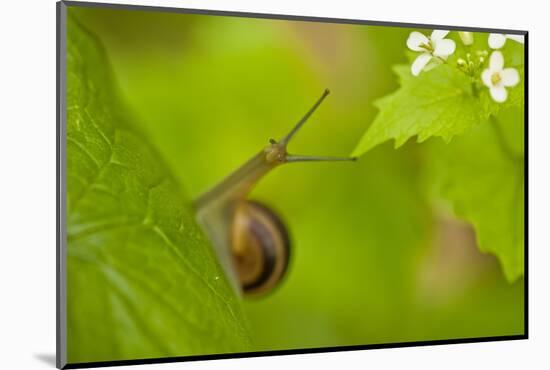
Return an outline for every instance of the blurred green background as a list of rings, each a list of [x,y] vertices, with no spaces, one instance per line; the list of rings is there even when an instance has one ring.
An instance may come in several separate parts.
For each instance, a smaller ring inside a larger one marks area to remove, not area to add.
[[[265,298],[244,300],[255,350],[283,349],[522,334],[524,313],[523,279],[507,284],[495,257],[479,253],[472,228],[454,217],[446,204],[432,195],[425,163],[425,144],[410,143],[396,151],[388,142],[367,153],[358,163],[304,163],[282,166],[261,181],[251,196],[275,207],[289,226],[293,243],[292,259],[287,277],[280,288]],[[377,112],[371,101],[393,91],[398,84],[390,66],[405,61],[405,40],[412,29],[372,26],[336,24],[120,10],[73,8],[69,10],[104,43],[121,90],[139,122],[192,198],[208,189],[262,148],[270,137],[279,139],[297,122],[327,86],[332,93],[291,145],[290,151],[303,154],[349,155]]]

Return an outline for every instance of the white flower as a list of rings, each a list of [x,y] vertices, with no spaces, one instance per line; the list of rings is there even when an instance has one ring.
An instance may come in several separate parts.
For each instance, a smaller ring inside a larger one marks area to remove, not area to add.
[[[458,32],[460,38],[463,43],[467,46],[472,45],[474,41],[474,37],[472,32]]]
[[[423,34],[415,31],[410,34],[407,43],[408,48],[414,51],[422,52],[421,54],[416,58],[411,67],[412,74],[416,76],[423,70],[431,59],[435,57],[444,60],[455,51],[456,46],[454,40],[444,39],[450,31],[438,30],[434,30],[429,38]]]
[[[496,102],[503,103],[507,98],[507,92],[506,87],[512,87],[519,83],[519,75],[516,69],[512,68],[504,68],[504,59],[502,53],[499,51],[495,51],[490,55],[489,67],[483,71],[481,76],[484,84],[489,88],[492,97]]]
[[[491,33],[489,36],[488,41],[490,48],[495,49],[499,49],[503,47],[507,39],[509,39],[513,40],[522,44],[524,43],[524,35],[497,34]]]

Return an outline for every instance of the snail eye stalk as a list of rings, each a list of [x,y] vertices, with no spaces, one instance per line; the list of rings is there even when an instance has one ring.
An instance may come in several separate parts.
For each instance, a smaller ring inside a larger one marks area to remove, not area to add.
[[[289,142],[292,138],[300,129],[309,118],[313,114],[323,101],[330,93],[329,89],[325,89],[322,95],[302,118],[284,138],[277,144],[285,149]],[[295,162],[318,161],[356,161],[358,157],[341,157],[319,156],[293,155],[287,154],[284,162]],[[270,143],[275,144],[276,142],[272,139],[270,139]]]
[[[310,156],[294,155],[290,155],[286,157],[286,162],[296,162],[319,161],[356,161],[358,157],[341,157],[319,156]]]
[[[323,101],[330,93],[329,89],[325,89],[321,97],[317,101],[310,109],[302,118],[284,138],[280,140],[280,145],[284,146],[288,145],[289,142],[292,138],[300,129],[303,125],[315,111]]]

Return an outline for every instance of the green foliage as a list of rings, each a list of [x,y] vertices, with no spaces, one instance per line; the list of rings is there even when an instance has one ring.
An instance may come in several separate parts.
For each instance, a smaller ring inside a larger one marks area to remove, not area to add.
[[[72,363],[244,351],[249,348],[249,338],[240,303],[227,282],[213,253],[195,221],[188,199],[124,107],[114,86],[110,67],[99,42],[73,18],[69,17],[68,31],[67,82],[68,121],[67,126],[67,212],[68,252],[67,261],[68,361]]]
[[[409,66],[400,66],[396,69],[402,86],[394,93],[379,100],[376,104],[380,112],[354,151],[353,155],[361,155],[376,145],[389,139],[395,139],[395,146],[398,147],[405,143],[411,136],[418,136],[418,141],[421,142],[432,136],[439,136],[448,141],[454,136],[463,132],[478,123],[482,114],[480,107],[472,93],[469,78],[457,69],[447,65],[441,65],[431,71],[422,73],[417,77],[412,77]]]
[[[488,93],[486,88],[474,84],[470,78],[455,67],[445,64],[423,73],[416,77],[412,76],[409,65],[399,65],[395,69],[400,81],[401,87],[395,92],[376,101],[375,105],[379,108],[380,112],[358,144],[352,155],[359,156],[386,140],[395,139],[395,148],[399,147],[412,137],[416,136],[419,143],[431,137],[442,137],[447,143],[456,135],[462,134],[479,123],[485,122],[491,114],[496,114],[503,108],[518,106],[522,107],[524,98],[523,77],[523,65],[519,69],[521,83],[510,91],[509,99],[503,104],[495,103]]]
[[[442,181],[442,192],[444,197],[450,200],[459,216],[471,222],[477,232],[478,244],[482,251],[494,253],[501,262],[507,279],[512,282],[524,274],[524,176],[523,137],[523,109],[510,109],[501,112],[496,119],[476,127],[462,136],[455,139],[446,147],[439,145],[433,154],[434,160],[441,160],[439,171]]]
[[[409,65],[400,65],[394,68],[399,78],[400,88],[393,93],[378,100],[376,104],[380,111],[352,154],[358,157],[384,141],[394,139],[396,148],[402,146],[410,138],[416,136],[419,143],[431,137],[441,137],[449,146],[439,145],[437,151],[431,151],[432,160],[439,161],[444,157],[448,161],[439,170],[440,178],[432,180],[445,184],[441,194],[454,205],[457,215],[471,222],[477,233],[480,250],[494,253],[501,260],[507,279],[512,281],[523,275],[524,233],[523,217],[524,207],[523,184],[524,180],[523,159],[524,53],[523,45],[509,39],[502,51],[505,61],[504,68],[512,67],[518,70],[521,82],[516,86],[508,89],[509,95],[505,103],[497,103],[491,97],[487,87],[482,84],[479,78],[481,71],[487,67],[491,51],[487,51],[487,34],[477,33],[474,46],[466,47],[455,37],[458,52],[445,63],[422,72],[416,77],[412,76]],[[471,74],[457,67],[458,54],[477,65]],[[514,132],[502,148],[496,145],[503,142],[500,131],[505,129]],[[519,148],[521,153],[510,155],[507,144]],[[501,120],[508,120],[504,129]],[[411,60],[418,54],[409,53]]]

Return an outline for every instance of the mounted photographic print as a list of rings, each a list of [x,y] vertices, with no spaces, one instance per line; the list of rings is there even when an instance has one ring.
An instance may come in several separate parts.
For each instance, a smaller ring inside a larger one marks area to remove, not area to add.
[[[58,368],[148,363],[527,338],[526,284],[527,32],[423,25],[61,1],[58,6]]]

